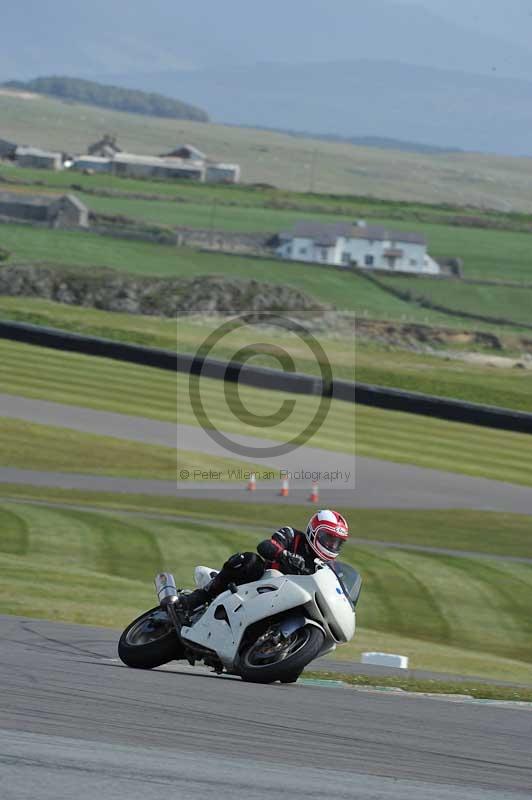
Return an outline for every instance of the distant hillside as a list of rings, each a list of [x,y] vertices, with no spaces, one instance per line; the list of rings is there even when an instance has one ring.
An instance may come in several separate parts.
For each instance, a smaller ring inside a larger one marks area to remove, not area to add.
[[[209,118],[206,112],[194,106],[160,94],[98,83],[71,77],[52,76],[38,78],[28,81],[9,81],[3,84],[4,88],[42,94],[82,103],[115,110],[165,118],[183,119],[201,122],[207,122]]]
[[[330,142],[348,143],[355,146],[414,153],[431,154],[460,153],[466,151],[455,147],[441,147],[424,143],[377,136],[358,136],[346,137],[329,133],[313,133],[306,131],[297,131],[286,129],[261,126],[241,125],[240,127],[251,129],[258,129],[283,134],[297,138],[308,139]]]

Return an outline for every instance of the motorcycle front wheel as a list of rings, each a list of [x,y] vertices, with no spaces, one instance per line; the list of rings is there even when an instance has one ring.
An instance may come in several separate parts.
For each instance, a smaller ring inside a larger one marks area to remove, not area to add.
[[[167,613],[159,606],[143,614],[127,626],[120,638],[118,646],[118,654],[120,658],[127,666],[140,669],[151,669],[184,657],[183,647],[177,635],[174,627]]]
[[[238,671],[243,680],[256,683],[271,683],[278,681],[285,683],[294,682],[308,664],[317,657],[323,646],[325,637],[323,631],[312,625],[306,625],[295,632],[287,638],[283,637],[278,629],[270,629],[255,641],[245,647],[240,656]]]

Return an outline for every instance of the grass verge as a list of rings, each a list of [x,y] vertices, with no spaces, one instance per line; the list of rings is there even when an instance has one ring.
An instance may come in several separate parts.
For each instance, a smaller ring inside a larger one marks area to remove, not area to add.
[[[355,675],[311,671],[305,674],[305,678],[323,680],[340,680],[350,685],[357,687],[400,689],[407,692],[444,695],[463,695],[477,699],[496,700],[510,702],[519,702],[532,703],[532,687],[528,689],[523,687],[507,687],[495,684],[486,684],[453,680],[421,680],[413,678],[380,677],[378,678],[361,675]]]
[[[64,428],[37,424],[10,418],[0,418],[0,437],[3,446],[0,452],[0,466],[43,471],[177,481],[178,470],[185,468],[193,473],[193,480],[206,480],[206,471],[215,471],[221,474],[220,480],[236,480],[235,472],[240,468],[264,472],[264,465],[244,464],[235,460],[180,450],[176,453],[175,445],[168,447],[139,443],[111,437],[82,433]]]

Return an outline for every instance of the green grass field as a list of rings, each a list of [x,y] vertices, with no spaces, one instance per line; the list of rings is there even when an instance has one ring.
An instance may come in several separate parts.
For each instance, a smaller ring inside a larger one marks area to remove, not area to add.
[[[0,613],[38,616],[68,621],[121,627],[142,610],[154,605],[153,576],[162,569],[172,570],[181,585],[190,585],[194,565],[201,562],[216,566],[234,551],[253,548],[265,533],[251,531],[238,520],[242,509],[237,505],[223,511],[226,518],[234,517],[234,531],[204,521],[172,522],[153,515],[149,518],[124,516],[116,512],[101,513],[3,500],[0,505]],[[410,655],[412,667],[532,682],[529,598],[532,587],[532,566],[507,562],[472,558],[456,558],[353,545],[345,549],[345,560],[356,565],[364,576],[364,588],[358,611],[359,631],[353,643],[338,652],[339,657],[358,658],[363,649],[389,649]],[[22,579],[39,586],[39,604],[17,589]],[[308,510],[294,508],[292,524],[301,525]],[[475,539],[487,514],[479,515],[469,539]],[[396,529],[406,528],[409,523],[401,525],[401,511],[396,514]],[[513,549],[513,535],[507,537],[507,550]],[[269,509],[268,518],[273,520],[273,509]]]
[[[308,186],[299,191],[289,190],[263,184],[242,183],[237,185],[222,185],[194,183],[183,180],[170,181],[148,179],[118,178],[110,174],[87,175],[81,172],[67,170],[55,172],[17,167],[5,162],[0,165],[0,176],[17,183],[11,190],[25,191],[25,184],[38,184],[40,192],[62,192],[73,189],[91,197],[110,190],[115,193],[115,199],[188,204],[196,208],[202,206],[211,212],[214,204],[219,211],[222,207],[278,211],[295,211],[353,217],[384,218],[414,222],[456,223],[457,216],[461,225],[466,224],[466,218],[474,218],[501,228],[519,231],[529,230],[532,219],[532,212],[502,210],[488,205],[480,207],[469,204],[461,197],[452,202],[425,202],[406,199],[404,195],[399,199],[387,199],[369,194],[308,192]]]
[[[130,477],[136,478],[150,476],[154,478],[173,480],[176,475],[176,457],[173,448],[141,444],[108,437],[81,433],[71,430],[0,417],[0,439],[2,443],[0,454],[0,466],[60,472],[68,472]]]
[[[523,324],[532,325],[532,288],[469,284],[455,281],[432,280],[428,278],[396,277],[391,278],[379,277],[379,281],[393,290],[410,293],[412,300],[420,301],[427,300],[433,303],[456,311],[482,315],[497,319],[511,320],[515,325]]]
[[[334,401],[323,425],[307,443],[312,446],[422,466],[532,486],[532,450],[528,436],[365,407]],[[8,393],[171,421],[176,420],[176,380],[173,374],[157,370],[1,341],[0,346],[0,377],[3,390]],[[279,409],[281,402],[293,399],[296,408],[284,423],[267,429],[259,427],[251,420],[243,424],[221,398],[222,385],[217,381],[206,379],[200,383],[203,402],[214,423],[228,433],[243,433],[283,441],[298,435],[315,413],[317,399],[244,387],[241,391],[242,402],[253,414],[270,415]],[[184,375],[177,377],[177,418],[180,423],[197,424],[188,393],[188,383]]]
[[[99,197],[80,193],[80,197],[95,213],[120,214],[151,224],[234,231],[277,233],[288,228],[299,219],[319,219],[323,221],[353,220],[368,211],[361,200],[361,208],[341,208],[328,210],[326,203],[318,212],[304,206],[309,197],[301,196],[301,207],[275,208],[254,204],[256,193],[247,192],[251,197],[251,205],[244,205],[245,191],[240,189],[240,195],[234,202],[227,187],[222,187],[225,192],[220,203],[214,203],[219,186],[210,197],[198,193],[208,187],[197,187],[197,197],[189,189],[189,194],[184,196],[185,202]],[[459,227],[445,223],[445,214],[439,214],[440,224],[425,221],[428,212],[422,214],[413,206],[410,217],[407,203],[399,216],[399,210],[377,203],[370,207],[372,222],[401,230],[414,230],[426,236],[430,253],[436,258],[460,257],[463,261],[466,277],[503,280],[532,283],[531,232],[525,232]],[[97,180],[107,182],[107,188],[115,186],[117,179],[99,176]],[[20,176],[21,170],[7,172],[3,174]],[[52,180],[50,173],[44,173],[45,181]],[[486,223],[491,218],[486,214]],[[506,224],[513,223],[511,217]]]
[[[212,157],[224,161],[237,161],[242,165],[244,182],[273,184],[282,188],[308,191],[311,184],[311,163],[315,159],[313,186],[316,192],[364,195],[403,200],[458,204],[492,208],[532,210],[529,188],[532,171],[529,159],[470,154],[425,155],[356,147],[346,144],[311,141],[286,135],[219,125],[150,118],[70,103],[44,97],[28,100],[1,94],[0,101],[3,137],[16,141],[27,141],[30,130],[33,145],[73,152],[86,152],[87,145],[111,130],[116,134],[123,149],[132,152],[155,154],[164,152],[184,141],[190,141]]]

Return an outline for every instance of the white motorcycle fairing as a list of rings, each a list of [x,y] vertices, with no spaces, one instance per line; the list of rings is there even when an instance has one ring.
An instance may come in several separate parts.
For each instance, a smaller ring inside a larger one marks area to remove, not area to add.
[[[319,627],[324,632],[325,640],[320,655],[335,649],[337,643],[350,641],[355,631],[355,613],[335,573],[330,568],[320,568],[312,576],[285,575],[275,570],[267,570],[261,580],[239,586],[236,592],[226,591],[215,598],[205,612],[192,625],[181,628],[180,635],[184,641],[215,652],[226,669],[231,672],[237,662],[243,637],[250,625],[277,615],[283,615],[281,629],[285,637],[307,624]],[[207,568],[203,568],[197,576],[198,583],[206,574]]]

